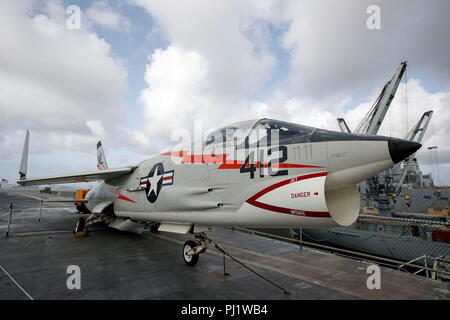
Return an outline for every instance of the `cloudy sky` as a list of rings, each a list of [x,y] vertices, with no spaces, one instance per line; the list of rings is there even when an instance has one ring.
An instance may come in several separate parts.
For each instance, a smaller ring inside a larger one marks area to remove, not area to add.
[[[179,128],[193,130],[195,121],[200,121],[207,130],[236,121],[269,117],[338,131],[336,117],[344,117],[351,129],[355,129],[401,61],[408,61],[407,75],[399,88],[379,134],[403,137],[426,110],[434,110],[434,116],[418,156],[424,171],[438,174],[437,183],[450,184],[450,43],[448,35],[450,28],[450,2],[445,0],[369,0],[231,0],[221,1],[199,0],[119,0],[115,1],[1,0],[0,6],[0,175],[12,182],[16,180],[25,131],[29,128],[31,135],[28,173],[29,177],[96,169],[96,140],[102,140],[109,166],[116,167],[133,164],[166,150],[178,143],[171,140],[172,133]],[[368,20],[373,22],[373,11],[366,11],[371,4],[380,7],[380,29],[368,29]],[[439,146],[435,154],[426,149],[430,146]]]

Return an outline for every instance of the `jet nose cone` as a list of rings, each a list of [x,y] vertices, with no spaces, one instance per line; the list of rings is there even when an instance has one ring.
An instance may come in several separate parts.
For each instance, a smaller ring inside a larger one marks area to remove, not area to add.
[[[391,158],[394,163],[397,163],[403,160],[418,150],[422,145],[418,143],[406,140],[394,138],[388,138],[388,145],[389,151]]]

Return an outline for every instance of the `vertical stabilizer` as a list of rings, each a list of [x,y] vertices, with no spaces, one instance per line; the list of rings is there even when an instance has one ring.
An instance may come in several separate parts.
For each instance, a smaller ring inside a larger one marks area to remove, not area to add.
[[[27,170],[28,155],[29,145],[29,131],[27,130],[24,144],[23,149],[21,161],[19,172],[21,180],[26,178]]]
[[[103,170],[108,168],[104,152],[102,146],[101,141],[98,141],[97,146],[97,158],[98,164],[97,162],[97,167],[99,170]]]

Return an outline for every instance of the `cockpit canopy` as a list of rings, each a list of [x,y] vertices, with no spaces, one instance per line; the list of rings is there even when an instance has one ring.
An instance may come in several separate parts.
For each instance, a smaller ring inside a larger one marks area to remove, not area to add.
[[[233,143],[239,147],[263,146],[268,144],[275,145],[286,145],[300,143],[306,143],[330,141],[361,140],[383,140],[387,138],[378,136],[361,135],[332,131],[271,119],[263,118],[263,119],[238,122],[222,128],[211,133],[207,138],[206,145],[223,144],[229,144]]]
[[[237,145],[246,144],[249,146],[257,145],[262,146],[268,143],[275,144],[279,144],[272,141],[276,140],[283,144],[295,143],[300,137],[303,140],[312,135],[318,129],[306,126],[275,120],[263,118],[265,119],[243,121],[232,124],[215,131],[209,134],[206,140],[206,145],[235,143]]]

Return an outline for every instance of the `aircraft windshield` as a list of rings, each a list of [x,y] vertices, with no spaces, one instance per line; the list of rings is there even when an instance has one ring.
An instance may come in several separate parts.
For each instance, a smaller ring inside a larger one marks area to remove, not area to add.
[[[239,142],[246,138],[251,129],[256,121],[254,120],[249,120],[247,121],[243,121],[232,124],[215,131],[211,132],[208,136],[206,140],[206,145],[231,142],[235,141]]]

